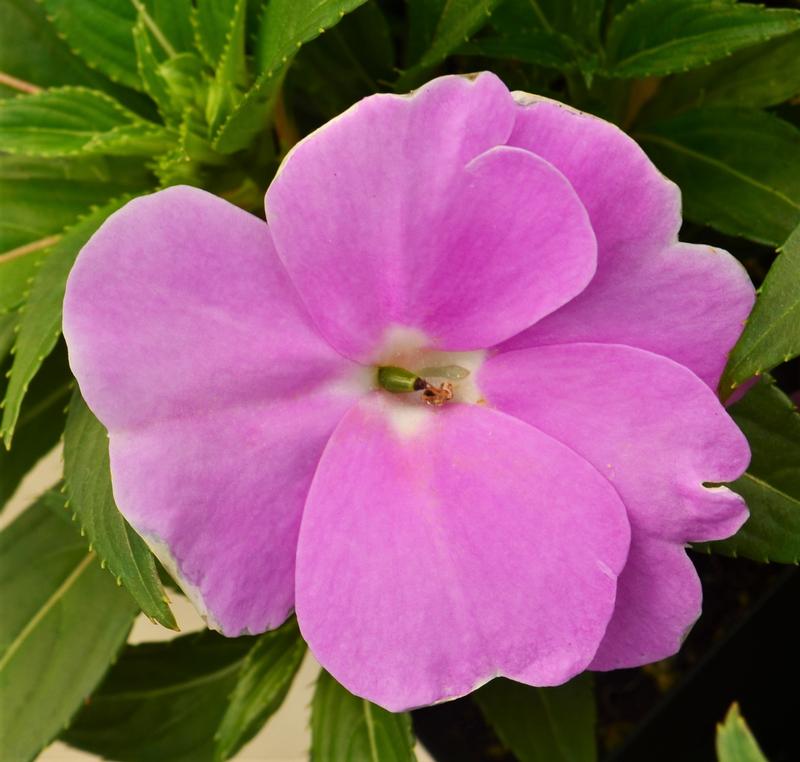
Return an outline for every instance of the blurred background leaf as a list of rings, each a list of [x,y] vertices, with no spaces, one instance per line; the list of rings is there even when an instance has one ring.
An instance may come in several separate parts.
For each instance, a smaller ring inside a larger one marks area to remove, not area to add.
[[[63,729],[108,668],[127,636],[137,609],[125,591],[117,587],[109,575],[102,571],[94,554],[88,552],[76,526],[72,525],[60,494],[46,493],[0,534],[0,597],[4,603],[0,627],[0,745],[5,760],[30,760]]]

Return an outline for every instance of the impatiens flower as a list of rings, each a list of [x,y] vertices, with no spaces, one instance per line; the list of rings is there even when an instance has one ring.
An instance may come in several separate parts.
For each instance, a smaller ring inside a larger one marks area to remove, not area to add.
[[[395,711],[462,695],[499,674],[536,686],[558,685],[579,672],[640,665],[673,654],[701,610],[701,588],[685,543],[730,536],[747,518],[743,500],[720,484],[737,478],[748,464],[748,446],[713,391],[755,296],[743,268],[723,250],[677,242],[681,197],[633,141],[612,124],[543,98],[510,92],[486,72],[472,78],[441,77],[407,97],[381,94],[367,98],[298,144],[288,155],[266,195],[266,223],[201,190],[177,186],[134,201],[110,217],[81,252],[69,281],[63,316],[71,363],[88,404],[109,430],[113,489],[119,507],[214,627],[231,636],[274,629],[295,611],[302,632],[320,663],[351,691]]]

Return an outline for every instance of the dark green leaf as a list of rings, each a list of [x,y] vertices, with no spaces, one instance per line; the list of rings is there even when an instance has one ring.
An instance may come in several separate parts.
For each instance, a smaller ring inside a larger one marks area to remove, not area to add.
[[[6,253],[7,259],[0,260],[0,314],[4,314],[20,305],[24,300],[37,270],[46,254],[46,249],[54,241],[45,237],[41,248],[36,245],[21,251],[29,251],[21,256],[14,250]],[[23,229],[13,229],[13,220],[9,219],[10,225],[0,224],[0,233],[22,234]],[[46,219],[41,222],[46,223]]]
[[[19,331],[15,345],[15,355],[9,383],[3,403],[3,415],[0,432],[8,449],[11,445],[13,432],[20,412],[21,405],[30,383],[38,371],[44,359],[53,348],[61,332],[62,301],[67,277],[79,250],[109,214],[121,206],[128,199],[118,199],[91,213],[66,231],[61,239],[55,244],[37,273],[26,301],[20,312]]]
[[[388,23],[377,3],[369,1],[342,19],[341,23],[302,48],[288,73],[284,90],[289,110],[301,124],[308,123],[311,129],[341,113],[356,101],[381,89],[381,83],[390,80],[394,75],[393,41]]]
[[[296,620],[293,618],[278,630],[260,636],[242,664],[235,689],[230,697],[230,703],[220,725],[216,740],[216,759],[224,760],[233,756],[238,749],[258,732],[265,722],[281,705],[299,668],[306,650],[306,646],[297,627]]]
[[[488,58],[506,59],[510,58],[521,62],[562,69],[570,68],[576,64],[574,50],[563,36],[549,31],[533,29],[522,29],[513,34],[502,36],[483,37],[467,43],[458,49],[458,55],[475,55]]]
[[[754,375],[759,375],[800,354],[800,224],[781,248],[759,291],[759,296],[742,335],[732,351],[720,385],[723,396],[727,397],[734,388]]]
[[[62,738],[69,744],[107,758],[127,762],[213,762],[214,736],[225,712],[242,664],[255,641],[252,637],[230,639],[208,630],[163,642],[129,646]]]
[[[271,0],[265,8],[260,21],[255,53],[257,79],[216,135],[214,147],[224,153],[231,153],[247,146],[253,137],[264,128],[287,67],[301,46],[335,25],[342,17],[362,4],[366,0]]]
[[[54,352],[45,362],[41,371],[33,381],[21,411],[13,447],[10,451],[0,447],[0,510],[4,506],[28,471],[57,444],[63,430],[66,416],[65,411],[73,383],[66,361],[66,353],[62,346],[61,351]]]
[[[135,612],[133,602],[100,567],[71,523],[60,495],[49,493],[29,508],[0,535],[0,598],[3,602],[3,615],[0,621],[0,743],[6,760],[30,760],[60,732],[101,678],[127,637]]]
[[[800,559],[800,418],[790,400],[767,378],[755,385],[739,402],[730,407],[730,413],[747,438],[751,449],[752,459],[746,474],[729,486],[745,498],[750,512],[750,517],[741,529],[731,538],[698,546],[706,550],[731,556],[741,556],[763,562],[799,563]]]
[[[406,0],[408,24],[406,51],[406,62],[408,66],[418,61],[430,46],[434,38],[437,26],[447,0]]]
[[[597,757],[595,737],[596,712],[591,677],[584,674],[559,687],[536,688],[502,678],[493,680],[472,695],[499,737],[521,762],[593,762]]]
[[[103,93],[79,87],[68,86],[30,95],[24,95],[0,101],[0,150],[15,154],[34,156],[67,156],[79,154],[149,155],[169,150],[174,144],[175,136],[162,126],[145,121]]]
[[[768,762],[760,748],[740,712],[738,704],[734,703],[730,708],[723,723],[717,725],[716,746],[718,762]]]
[[[396,89],[401,91],[410,89],[417,84],[426,74],[483,27],[489,21],[493,9],[498,5],[500,0],[449,0],[444,5],[436,26],[435,32],[429,46],[416,64],[404,72],[396,84]]]
[[[639,77],[667,74],[703,66],[743,48],[800,29],[800,12],[786,9],[768,10],[760,6],[728,0],[642,0],[631,4],[610,23],[607,39],[607,74],[619,77]]]
[[[114,501],[111,484],[107,432],[87,407],[77,390],[70,403],[64,436],[64,478],[71,507],[102,563],[130,593],[147,616],[168,628],[177,629],[177,625],[160,582],[154,558],[145,543],[134,531],[120,513]]]
[[[322,671],[318,680],[312,704],[311,730],[312,734],[311,762],[407,762],[416,758],[413,751],[414,742],[409,714],[403,713],[394,714],[351,694],[326,672]]]
[[[502,36],[511,36],[520,31],[538,30],[561,36],[573,41],[573,45],[585,47],[586,53],[598,47],[600,24],[606,0],[504,0],[492,17],[492,25]]]
[[[711,225],[724,232],[775,246],[784,242],[800,220],[800,172],[795,171],[800,164],[800,130],[770,114],[752,110],[725,108],[710,108],[692,111],[649,127],[634,134],[661,170],[680,185],[683,195],[685,215],[694,221]]]
[[[676,75],[662,82],[655,97],[643,110],[640,122],[652,122],[699,106],[727,106],[764,108],[778,104],[800,93],[800,66],[796,65],[800,57],[800,31],[745,49],[711,65],[684,75]]]

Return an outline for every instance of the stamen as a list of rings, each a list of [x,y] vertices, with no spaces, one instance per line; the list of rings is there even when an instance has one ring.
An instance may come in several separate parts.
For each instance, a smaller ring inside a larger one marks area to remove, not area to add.
[[[380,366],[377,370],[377,380],[380,387],[392,393],[407,393],[421,391],[424,402],[429,405],[440,406],[453,398],[453,384],[446,381],[439,386],[435,386],[417,374],[396,366]],[[436,371],[448,370],[448,368],[437,368]],[[439,377],[443,377],[444,373],[438,373]],[[449,366],[449,368],[457,368],[457,366]]]
[[[433,406],[440,406],[453,398],[453,385],[448,382],[444,382],[438,388],[425,381],[426,386],[423,391],[422,396],[426,404]]]

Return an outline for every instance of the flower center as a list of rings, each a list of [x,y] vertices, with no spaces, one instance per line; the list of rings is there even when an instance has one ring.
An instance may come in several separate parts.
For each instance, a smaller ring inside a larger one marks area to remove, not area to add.
[[[453,398],[453,383],[449,380],[443,380],[437,386],[423,376],[445,379],[462,380],[470,374],[468,370],[456,365],[425,368],[416,373],[397,366],[379,366],[377,372],[378,385],[387,391],[394,393],[402,393],[421,392],[421,397],[426,404],[434,406],[440,406]]]
[[[477,384],[478,371],[487,355],[484,350],[457,351],[432,349],[433,340],[417,329],[398,326],[393,326],[385,335],[381,344],[368,362],[369,372],[369,385],[386,393],[384,399],[397,417],[409,417],[414,422],[419,414],[424,414],[424,407],[440,408],[449,401],[464,404],[485,404]]]

